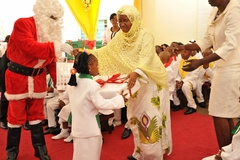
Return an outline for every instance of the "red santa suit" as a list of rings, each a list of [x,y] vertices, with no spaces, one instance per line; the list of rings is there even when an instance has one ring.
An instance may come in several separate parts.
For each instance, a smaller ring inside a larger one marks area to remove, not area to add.
[[[60,46],[58,46],[59,49],[57,50],[53,42],[47,42],[39,43],[38,40],[36,27],[34,17],[30,17],[28,18],[20,18],[15,22],[14,27],[8,46],[8,58],[13,62],[21,65],[25,67],[34,68],[38,68],[40,69],[46,67],[48,70],[53,80],[54,84],[56,84],[56,52],[60,52]],[[6,82],[6,92],[5,94],[8,100],[10,100],[10,109],[11,107],[11,100],[20,100],[28,98],[41,98],[37,101],[40,103],[39,106],[42,106],[42,101],[46,94],[46,72],[45,70],[40,74],[36,76],[28,76],[21,74],[13,72],[8,69],[5,76]],[[8,122],[12,124],[25,124],[25,118],[18,119],[11,117],[11,115],[16,113],[11,113],[12,110],[9,110]],[[44,114],[42,113],[36,117],[41,120],[44,118]],[[37,108],[38,104],[34,104],[37,106],[35,108],[41,112],[42,108],[38,107]],[[28,120],[34,120],[36,118],[32,117]],[[24,106],[17,106],[20,107],[26,107]],[[20,103],[19,105],[23,104],[24,103]]]
[[[62,52],[70,53],[72,50],[72,46],[61,42],[62,38],[61,27],[63,12],[63,6],[56,0],[36,0],[33,10],[35,14],[33,17],[25,18],[21,18],[16,21],[9,41],[7,54],[10,61],[5,74],[6,88],[5,96],[9,101],[7,120],[8,120],[8,125],[7,144],[6,149],[7,155],[6,159],[17,159],[19,148],[21,129],[21,125],[25,123],[28,119],[30,126],[32,144],[35,150],[34,156],[42,160],[50,160],[47,150],[41,120],[44,120],[44,98],[46,94],[47,87],[46,82],[46,68],[51,76],[54,83],[56,84],[56,59],[61,56]]]

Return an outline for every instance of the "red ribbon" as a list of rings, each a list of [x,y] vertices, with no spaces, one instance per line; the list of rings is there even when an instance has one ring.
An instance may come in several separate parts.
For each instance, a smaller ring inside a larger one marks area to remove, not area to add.
[[[170,57],[169,61],[165,64],[164,65],[165,69],[166,68],[171,64],[173,60],[176,61],[176,59],[177,61],[176,56],[171,56],[173,57]]]
[[[100,84],[101,88],[105,83],[118,83],[119,84],[124,82],[124,79],[119,79],[119,78],[121,74],[119,72],[118,74],[114,74],[111,78],[109,78],[105,81],[101,79],[97,79],[96,82]]]
[[[95,47],[96,41],[97,40],[91,40],[93,41],[88,40],[87,39],[86,44],[88,47],[88,49],[93,49]]]

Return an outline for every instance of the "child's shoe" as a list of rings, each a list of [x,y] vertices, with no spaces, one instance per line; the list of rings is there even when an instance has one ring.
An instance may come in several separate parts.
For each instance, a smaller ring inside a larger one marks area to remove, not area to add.
[[[69,135],[69,133],[67,129],[62,129],[60,133],[57,135],[52,137],[52,139],[58,140],[57,139],[67,138]]]
[[[73,138],[71,132],[70,135],[62,141],[64,141],[64,142],[68,143],[73,141]]]

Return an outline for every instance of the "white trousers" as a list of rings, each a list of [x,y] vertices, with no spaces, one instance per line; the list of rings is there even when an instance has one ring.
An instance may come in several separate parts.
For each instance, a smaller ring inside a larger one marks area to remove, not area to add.
[[[179,104],[180,106],[180,100],[177,95],[177,90],[176,89],[172,92],[172,96],[174,105],[178,106]]]
[[[52,98],[47,101],[46,106],[47,110],[48,124],[49,127],[56,127],[57,123],[56,125],[55,116],[55,109],[58,109],[59,107],[59,96],[56,96]]]
[[[204,81],[201,79],[199,79],[196,84],[196,88],[195,91],[197,98],[196,96],[198,103],[204,102],[204,100],[205,102],[204,97],[202,93],[202,87],[205,82],[207,82],[212,83],[209,81]]]
[[[70,114],[71,112],[70,104],[68,104],[64,106],[61,110],[58,115],[59,119],[59,124],[62,124],[62,122],[67,122]]]
[[[44,111],[45,119],[48,119],[47,114],[47,109],[46,105],[48,100],[52,98],[44,98]]]
[[[73,146],[74,144],[73,153],[73,160],[100,160],[102,145],[102,135],[100,135],[98,136],[86,138],[79,138],[73,137]]]
[[[191,82],[185,81],[187,82],[184,82],[182,86],[182,90],[186,98],[188,103],[187,104],[188,107],[196,109],[197,107],[197,106],[193,97],[192,91],[196,88],[193,88],[193,84],[189,83]]]

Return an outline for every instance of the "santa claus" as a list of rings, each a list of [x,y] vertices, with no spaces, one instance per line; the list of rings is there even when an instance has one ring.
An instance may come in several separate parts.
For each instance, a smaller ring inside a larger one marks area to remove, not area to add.
[[[6,85],[5,97],[9,100],[8,117],[7,116],[8,124],[8,128],[7,145],[6,149],[7,153],[7,159],[16,160],[19,150],[19,146],[21,131],[21,125],[25,123],[27,119],[31,127],[31,133],[32,143],[35,150],[35,156],[42,160],[49,160],[50,158],[47,152],[41,121],[44,119],[43,104],[46,93],[46,70],[48,70],[55,84],[56,84],[56,62],[58,57],[61,57],[62,52],[70,53],[74,49],[69,45],[61,42],[62,38],[61,27],[63,22],[62,19],[64,12],[62,5],[56,0],[36,0],[34,7],[33,5],[34,16],[26,18],[21,18],[16,21],[8,44],[7,56],[10,61],[5,75]]]

